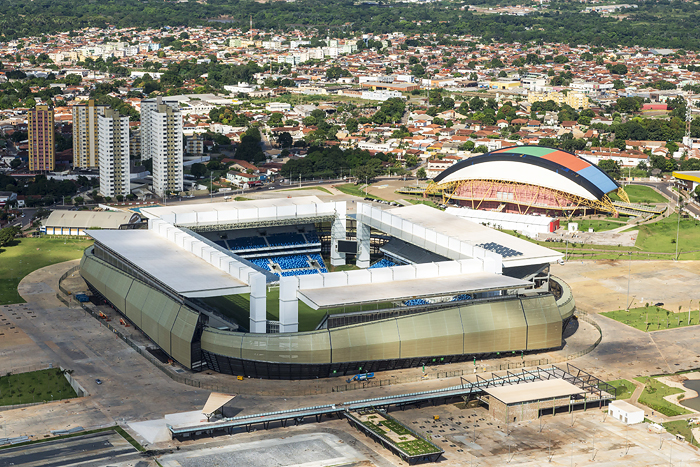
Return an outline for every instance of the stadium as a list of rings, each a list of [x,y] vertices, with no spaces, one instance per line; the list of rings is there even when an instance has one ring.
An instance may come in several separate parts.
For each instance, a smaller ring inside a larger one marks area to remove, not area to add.
[[[616,216],[620,214],[637,215],[639,210],[646,211],[645,207],[631,204],[626,193],[613,179],[595,165],[571,153],[562,150],[538,146],[516,146],[497,150],[461,161],[439,174],[425,190],[425,194],[442,194],[444,201],[479,209],[521,214],[563,215],[569,218],[576,214],[611,213]],[[610,196],[613,192],[621,199],[615,202]]]
[[[550,265],[563,257],[558,252],[424,205],[397,207],[365,203],[325,202],[311,195],[305,197],[146,208],[141,213],[148,218],[147,229],[89,231],[95,241],[81,259],[81,273],[96,300],[114,307],[171,359],[196,372],[207,369],[226,374],[278,379],[307,379],[466,361],[508,354],[537,352],[562,347],[562,332],[574,312],[574,300],[568,285],[549,274]]]

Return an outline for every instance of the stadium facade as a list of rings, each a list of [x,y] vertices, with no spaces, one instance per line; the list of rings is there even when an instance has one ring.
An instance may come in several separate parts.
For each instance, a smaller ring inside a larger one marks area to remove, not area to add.
[[[629,203],[629,198],[622,188],[608,175],[594,164],[563,150],[538,146],[513,146],[463,160],[441,173],[427,188],[426,194],[443,193],[444,200],[477,209],[523,214],[564,215],[571,216],[577,213],[607,212],[616,215],[631,207],[614,201],[608,195],[614,191],[624,203]]]
[[[558,252],[423,205],[392,208],[356,203],[356,214],[347,216],[345,202],[323,202],[315,197],[148,208],[141,211],[148,219],[148,230],[88,231],[95,241],[81,259],[81,273],[94,295],[115,308],[168,356],[194,372],[207,368],[221,373],[266,378],[295,379],[323,377],[463,361],[509,353],[533,352],[562,347],[562,331],[574,313],[574,300],[567,284],[549,274],[549,265],[562,257]],[[350,257],[360,269],[329,272],[324,261],[343,266]]]

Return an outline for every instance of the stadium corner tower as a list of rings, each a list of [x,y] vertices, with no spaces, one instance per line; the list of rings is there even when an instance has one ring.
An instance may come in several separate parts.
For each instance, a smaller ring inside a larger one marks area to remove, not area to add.
[[[81,274],[93,293],[118,311],[172,359],[196,372],[207,368],[221,373],[275,379],[316,378],[472,360],[509,352],[534,352],[561,347],[563,329],[574,313],[574,300],[567,284],[549,274],[549,266],[563,256],[555,251],[423,205],[393,208],[356,202],[356,214],[346,215],[346,202],[325,202],[312,197],[146,208],[141,211],[148,219],[147,230],[88,230],[95,241],[81,260]],[[347,263],[352,261],[358,269],[328,272]]]

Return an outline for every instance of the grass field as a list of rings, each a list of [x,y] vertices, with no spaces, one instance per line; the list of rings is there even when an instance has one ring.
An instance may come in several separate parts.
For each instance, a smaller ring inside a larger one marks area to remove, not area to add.
[[[663,427],[670,433],[675,435],[678,434],[684,436],[685,440],[693,445],[698,446],[698,441],[693,437],[692,433],[691,428],[688,424],[687,420],[678,420],[676,421],[663,423]]]
[[[599,220],[584,219],[580,220],[576,220],[570,221],[574,223],[578,223],[578,227],[579,231],[586,232],[591,228],[593,228],[594,232],[606,231],[625,226],[627,222],[620,220]],[[560,223],[561,228],[567,228],[569,222],[564,221]]]
[[[296,188],[294,189],[280,190],[285,192],[288,191],[297,191],[312,190],[316,190],[324,192],[330,195],[332,195],[332,193],[327,189],[323,187],[305,187],[301,188]]]
[[[635,247],[627,247],[603,245],[582,245],[569,243],[569,255],[575,259],[618,260],[624,260],[629,259],[628,252],[632,252],[632,260],[674,260],[676,248],[676,231],[678,227],[678,217],[675,213],[668,217],[651,224],[636,226],[639,232]],[[679,253],[678,260],[700,260],[700,221],[691,218],[680,220],[678,248]],[[565,243],[540,242],[521,235],[523,239],[561,252],[565,251]],[[510,230],[502,230],[506,233],[517,236],[515,232]]]
[[[667,199],[662,195],[650,187],[641,185],[626,185],[624,189],[632,203],[639,203],[643,204],[656,203],[666,203]],[[616,193],[612,193],[608,196],[615,201],[621,201],[621,200]]]
[[[684,391],[680,389],[670,387],[660,382],[656,379],[651,377],[637,377],[636,380],[645,384],[646,386],[638,401],[640,403],[647,406],[651,409],[670,417],[678,415],[682,415],[692,413],[690,411],[664,400],[665,396],[682,393]]]
[[[77,395],[68,382],[60,369],[48,369],[24,373],[5,375],[0,376],[0,406],[10,405],[75,398]]]
[[[690,312],[690,320],[687,312],[675,313],[660,307],[652,306],[631,308],[628,312],[624,310],[619,310],[600,313],[600,314],[645,332],[691,326],[699,324],[700,316],[700,311],[694,310]]]
[[[629,381],[624,379],[609,381],[607,383],[618,389],[616,398],[619,400],[629,399],[632,395],[635,389],[635,385]]]
[[[344,193],[352,196],[356,196],[362,198],[370,198],[379,200],[383,199],[370,194],[365,194],[364,185],[357,185],[350,183],[349,184],[337,185],[336,184],[335,188]]]
[[[25,303],[17,292],[17,286],[22,278],[33,271],[52,264],[74,259],[78,259],[83,255],[83,250],[92,244],[92,240],[83,240],[48,238],[27,238],[18,239],[10,246],[0,249],[0,305],[19,303]]]
[[[679,236],[678,245],[679,255],[679,259],[700,259],[697,249],[700,250],[700,221],[693,219],[681,219],[679,227],[678,214],[673,214],[668,217],[651,224],[639,226],[639,233],[636,246],[646,251],[676,253],[676,234],[678,228]]]

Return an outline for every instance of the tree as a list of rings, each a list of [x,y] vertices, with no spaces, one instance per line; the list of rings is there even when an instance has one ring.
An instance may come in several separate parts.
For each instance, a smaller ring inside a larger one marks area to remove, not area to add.
[[[598,163],[598,167],[605,172],[611,177],[618,180],[621,176],[621,172],[620,165],[617,161],[609,160],[603,160]]]
[[[191,175],[192,175],[198,178],[202,178],[205,175],[207,170],[206,166],[202,163],[195,163],[191,166],[190,171]]]
[[[421,179],[425,179],[427,176],[426,171],[424,167],[420,167],[417,171],[416,174],[417,178]]]
[[[293,143],[293,138],[289,132],[283,132],[278,135],[277,140],[278,143],[281,148],[287,148],[292,147]]]
[[[346,130],[350,133],[354,133],[358,131],[358,122],[355,118],[350,118],[345,122],[346,126]]]
[[[283,114],[278,112],[275,112],[271,114],[269,119],[267,123],[268,123],[269,126],[278,126],[282,124],[283,120]]]
[[[10,167],[13,169],[16,169],[20,167],[22,163],[21,160],[22,159],[15,158],[17,159],[13,159],[10,163]]]
[[[488,151],[488,147],[484,145],[478,145],[474,150],[474,152],[479,153],[487,153]]]
[[[0,230],[0,247],[8,245],[21,230],[17,227],[7,227]]]

